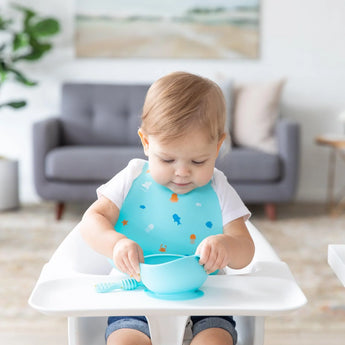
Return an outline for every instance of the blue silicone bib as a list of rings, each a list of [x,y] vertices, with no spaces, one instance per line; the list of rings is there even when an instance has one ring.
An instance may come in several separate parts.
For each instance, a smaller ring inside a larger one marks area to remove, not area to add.
[[[167,188],[155,182],[148,171],[148,163],[145,163],[142,173],[135,179],[122,206],[118,220],[115,226],[116,230],[139,244],[143,250],[145,255],[164,253],[188,255],[194,254],[199,243],[208,236],[222,233],[223,231],[221,211],[218,198],[210,182],[205,186],[197,188],[186,194],[176,194]]]

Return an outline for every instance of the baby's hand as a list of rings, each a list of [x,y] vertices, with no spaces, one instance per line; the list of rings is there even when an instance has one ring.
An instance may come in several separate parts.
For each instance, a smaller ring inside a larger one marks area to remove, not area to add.
[[[140,281],[140,270],[139,263],[144,261],[143,252],[140,246],[135,242],[127,238],[122,238],[124,239],[119,240],[114,247],[113,252],[113,260],[115,264],[118,269],[134,278],[138,281]]]
[[[228,265],[229,263],[228,247],[227,245],[228,239],[226,235],[220,234],[222,235],[216,235],[210,236],[204,239],[199,245],[196,251],[196,255],[199,255],[200,257],[199,263],[204,266],[205,271],[209,274],[217,270],[217,269],[221,269]]]

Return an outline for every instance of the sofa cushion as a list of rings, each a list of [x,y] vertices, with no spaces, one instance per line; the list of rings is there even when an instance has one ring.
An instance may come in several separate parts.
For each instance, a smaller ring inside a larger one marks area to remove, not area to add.
[[[279,155],[273,154],[269,154],[259,150],[248,148],[236,147],[223,156],[219,156],[216,162],[216,167],[224,172],[230,183],[235,182],[261,182],[276,181],[283,176],[281,176],[282,170]]]
[[[149,85],[127,85],[67,83],[63,85],[61,102],[62,136],[62,143],[65,145],[139,145],[140,141],[137,132],[141,121],[140,119],[145,98]]]
[[[49,152],[46,158],[45,175],[49,179],[78,182],[104,182],[108,180],[121,170],[126,167],[130,159],[135,158],[145,158],[141,145],[137,147],[121,146],[119,147],[101,146],[90,147],[86,146],[66,146],[57,148]]]
[[[240,85],[235,88],[234,110],[232,115],[231,130],[233,142],[237,145],[259,149],[268,153],[276,153],[278,149],[274,130],[276,125],[277,118],[279,111],[279,106],[281,93],[285,80],[272,81],[274,82],[246,84]]]

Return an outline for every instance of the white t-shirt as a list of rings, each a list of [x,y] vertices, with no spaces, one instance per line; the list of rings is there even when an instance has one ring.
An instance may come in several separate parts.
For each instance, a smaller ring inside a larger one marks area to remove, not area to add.
[[[228,182],[223,172],[215,168],[212,179],[211,184],[218,197],[222,214],[223,226],[236,219],[242,217],[246,220],[250,217],[251,214],[240,198],[237,193]],[[129,163],[126,168],[121,171],[105,184],[101,185],[97,190],[98,198],[101,194],[112,201],[120,209],[131,187],[132,183],[141,173],[144,165],[147,161],[140,159],[132,159]]]

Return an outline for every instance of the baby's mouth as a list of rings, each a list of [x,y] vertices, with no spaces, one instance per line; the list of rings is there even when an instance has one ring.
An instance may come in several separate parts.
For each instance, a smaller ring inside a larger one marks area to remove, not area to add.
[[[183,187],[187,186],[191,184],[191,182],[187,182],[183,183],[173,182],[173,184],[177,185],[175,186]]]

